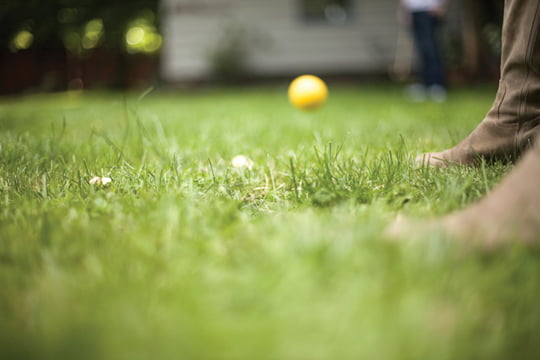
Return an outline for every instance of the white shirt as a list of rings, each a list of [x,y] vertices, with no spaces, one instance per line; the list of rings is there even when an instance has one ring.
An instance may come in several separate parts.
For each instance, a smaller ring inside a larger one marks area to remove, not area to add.
[[[428,11],[435,8],[439,7],[443,2],[443,0],[403,0],[403,4],[408,10],[413,11]]]

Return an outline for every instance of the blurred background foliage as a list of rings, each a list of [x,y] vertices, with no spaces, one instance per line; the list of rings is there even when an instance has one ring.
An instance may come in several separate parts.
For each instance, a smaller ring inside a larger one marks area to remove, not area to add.
[[[79,55],[84,55],[84,52],[99,46],[108,48],[125,49],[131,52],[146,52],[151,53],[159,50],[161,39],[157,31],[158,25],[158,0],[118,0],[112,1],[96,0],[3,0],[0,4],[0,20],[3,30],[0,34],[0,44],[3,50],[14,52],[32,47],[36,49],[53,50],[66,49]]]
[[[156,80],[157,74],[158,57],[162,42],[162,36],[159,32],[159,0],[116,0],[112,1],[98,0],[1,0],[0,5],[0,21],[2,28],[0,35],[0,94],[16,93],[30,89],[44,91],[87,88],[92,87],[144,87]]]

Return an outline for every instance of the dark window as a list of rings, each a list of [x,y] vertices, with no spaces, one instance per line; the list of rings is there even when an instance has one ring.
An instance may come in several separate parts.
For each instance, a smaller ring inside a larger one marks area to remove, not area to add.
[[[301,0],[301,9],[303,18],[308,21],[325,22],[331,24],[343,24],[349,22],[351,15],[351,6],[352,0]]]

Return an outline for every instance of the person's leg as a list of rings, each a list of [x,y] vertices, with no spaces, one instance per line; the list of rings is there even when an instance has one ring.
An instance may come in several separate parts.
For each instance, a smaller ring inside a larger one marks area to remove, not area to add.
[[[427,27],[425,35],[425,56],[427,76],[426,76],[426,86],[444,86],[445,84],[444,68],[439,43],[439,31],[440,19],[433,15],[428,13],[426,17],[426,27]]]
[[[429,46],[427,56],[428,61],[427,68],[428,75],[426,83],[428,88],[428,92],[432,100],[439,102],[446,100],[446,92],[445,85],[446,87],[445,71],[441,51],[439,34],[440,20],[436,15],[429,14],[429,28],[430,26],[429,36],[427,39]]]
[[[468,244],[477,245],[488,248],[515,241],[530,243],[540,242],[540,143],[537,144],[527,152],[512,171],[482,200],[462,210],[439,219],[420,222],[404,221],[397,221],[387,230],[387,235],[393,238],[410,238],[430,234],[434,232],[442,232],[451,238],[464,241]]]
[[[533,148],[528,151],[509,174],[481,201],[459,212],[444,217],[441,222],[445,231],[462,239],[475,240],[481,241],[485,245],[490,246],[514,240],[526,242],[540,241],[540,144],[536,144]]]
[[[433,50],[433,38],[434,40],[432,17],[427,11],[412,12],[412,24],[415,46],[416,46],[419,57],[421,69],[422,83],[426,88],[432,85],[434,74],[434,66],[433,61],[435,53]]]
[[[445,151],[425,154],[417,158],[417,162],[433,166],[445,166],[451,164],[473,164],[481,157],[489,160],[506,158],[515,159],[524,150],[532,145],[540,130],[540,41],[539,37],[540,19],[540,2],[536,0],[506,0],[502,39],[501,76],[495,102],[485,118],[468,137],[454,147]]]

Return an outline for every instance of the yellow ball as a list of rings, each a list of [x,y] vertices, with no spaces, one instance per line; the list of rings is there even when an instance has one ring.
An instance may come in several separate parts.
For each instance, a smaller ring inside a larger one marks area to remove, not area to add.
[[[294,79],[289,86],[288,95],[290,103],[296,107],[303,110],[313,110],[322,106],[326,102],[328,95],[328,88],[324,81],[318,77],[313,75],[303,75]]]

